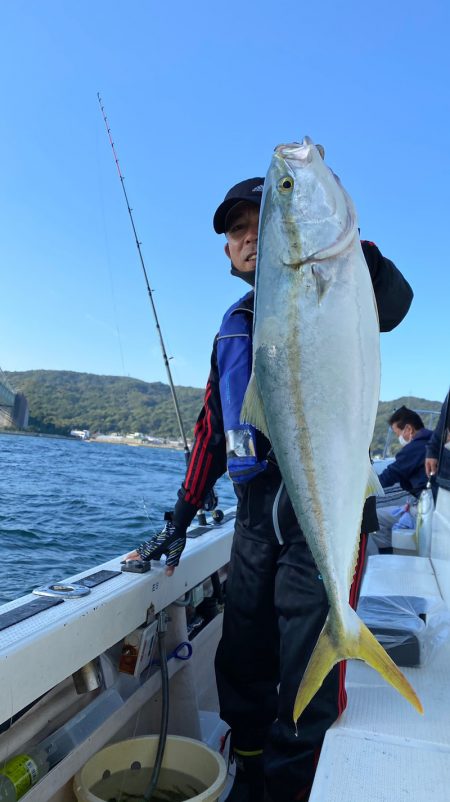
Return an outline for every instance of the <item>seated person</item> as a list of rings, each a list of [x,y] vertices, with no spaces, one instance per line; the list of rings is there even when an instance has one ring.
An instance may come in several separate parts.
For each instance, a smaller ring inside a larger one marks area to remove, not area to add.
[[[388,422],[393,432],[398,438],[402,448],[397,454],[394,461],[378,477],[383,488],[398,484],[409,494],[402,506],[388,507],[378,506],[377,513],[379,527],[378,531],[373,533],[372,537],[380,553],[392,553],[392,527],[397,524],[404,528],[406,524],[410,524],[410,528],[414,528],[417,511],[417,500],[421,491],[427,486],[427,478],[425,467],[426,448],[432,434],[430,430],[426,429],[420,416],[414,411],[402,406],[391,415]]]

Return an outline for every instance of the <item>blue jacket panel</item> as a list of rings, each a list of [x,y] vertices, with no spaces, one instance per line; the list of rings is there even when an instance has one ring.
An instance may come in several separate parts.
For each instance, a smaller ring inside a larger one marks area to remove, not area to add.
[[[224,316],[217,339],[217,356],[219,376],[219,386],[227,448],[227,465],[230,478],[237,483],[248,482],[267,467],[266,461],[258,459],[256,444],[257,437],[255,427],[240,423],[240,414],[245,393],[250,378],[252,365],[252,338],[253,314],[245,303],[252,296],[252,291],[231,306]]]
[[[431,437],[432,433],[429,429],[424,428],[416,434],[413,440],[408,443],[398,452],[393,463],[388,466],[379,476],[380,483],[384,487],[388,487],[393,485],[399,483],[404,490],[416,496],[420,494],[421,490],[426,487],[427,481],[425,470],[426,447]]]

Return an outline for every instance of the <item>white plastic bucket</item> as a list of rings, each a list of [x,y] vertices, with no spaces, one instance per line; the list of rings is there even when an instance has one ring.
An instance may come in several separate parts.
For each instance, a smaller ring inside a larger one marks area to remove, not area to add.
[[[157,751],[159,736],[153,735],[130,739],[113,744],[96,753],[74,777],[74,791],[78,802],[103,802],[101,798],[92,793],[90,789],[105,776],[105,772],[113,773],[132,768],[132,764],[140,763],[142,768],[149,770],[149,782]],[[221,755],[199,741],[181,736],[167,736],[162,768],[179,771],[201,782],[207,789],[201,793],[191,798],[186,802],[216,802],[225,786],[227,778],[227,767]]]

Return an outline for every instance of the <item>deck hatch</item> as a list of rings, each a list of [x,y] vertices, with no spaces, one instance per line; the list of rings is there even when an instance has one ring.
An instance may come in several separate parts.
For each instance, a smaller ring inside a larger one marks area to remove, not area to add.
[[[92,588],[108,580],[117,576],[121,576],[123,572],[119,571],[105,570],[100,570],[81,579],[77,580],[77,584],[79,584],[89,588]]]
[[[8,611],[0,615],[0,631],[25,620],[46,609],[62,603],[64,599],[52,598],[39,598]]]

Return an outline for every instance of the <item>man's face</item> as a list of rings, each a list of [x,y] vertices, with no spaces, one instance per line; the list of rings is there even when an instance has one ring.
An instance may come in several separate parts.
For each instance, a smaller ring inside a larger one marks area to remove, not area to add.
[[[412,428],[410,424],[406,424],[401,430],[397,423],[393,423],[391,428],[394,433],[398,439],[401,435],[407,443],[412,439]]]
[[[227,224],[225,252],[236,269],[242,272],[250,272],[255,270],[256,266],[256,260],[258,233],[259,213],[259,208],[254,204],[243,202],[237,204],[230,212],[227,219]]]

